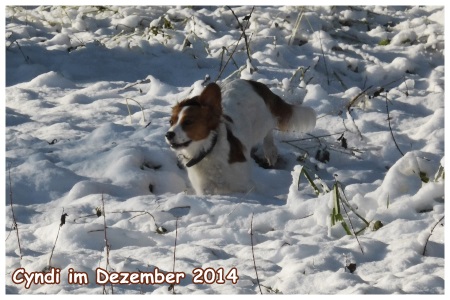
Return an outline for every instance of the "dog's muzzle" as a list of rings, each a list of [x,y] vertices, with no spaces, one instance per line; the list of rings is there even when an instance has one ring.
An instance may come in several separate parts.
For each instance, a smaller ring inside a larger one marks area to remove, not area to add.
[[[172,131],[168,131],[165,136],[168,141],[172,141],[175,137],[175,132]]]
[[[165,136],[168,143],[171,147],[171,148],[176,149],[185,148],[183,147],[188,147],[192,141],[188,141],[183,143],[175,143],[174,141],[176,134],[175,136],[175,132],[171,131],[168,131]]]

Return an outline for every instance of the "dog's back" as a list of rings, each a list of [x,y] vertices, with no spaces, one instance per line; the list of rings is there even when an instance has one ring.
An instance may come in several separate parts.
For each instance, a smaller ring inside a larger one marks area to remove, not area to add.
[[[264,144],[264,140],[267,136],[265,146],[270,148],[267,140],[271,138],[272,129],[276,128],[282,131],[290,131],[307,132],[311,130],[315,127],[316,119],[316,113],[312,108],[308,107],[288,104],[282,99],[276,95],[265,85],[256,81],[240,80],[235,80],[223,85],[222,88],[222,99],[223,113],[228,116],[233,120],[232,128],[235,135],[247,146],[249,152],[253,146],[260,144]]]
[[[247,150],[251,150],[252,147],[262,142],[262,141],[269,131],[276,127],[276,121],[268,108],[265,104],[263,99],[256,93],[249,81],[243,80],[236,80],[222,86],[222,100],[223,112],[225,116],[231,118],[230,127],[236,137],[246,146]]]

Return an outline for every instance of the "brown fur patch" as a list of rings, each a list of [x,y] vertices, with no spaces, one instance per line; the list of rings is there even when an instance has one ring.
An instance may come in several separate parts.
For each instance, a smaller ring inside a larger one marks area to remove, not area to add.
[[[182,109],[187,106],[197,106],[201,105],[198,102],[198,96],[195,96],[195,97],[188,99],[184,100],[181,102],[172,107],[172,113],[170,121],[170,124],[171,126],[177,123],[178,121],[179,115]]]
[[[243,152],[244,151],[244,147],[238,138],[236,138],[228,127],[226,128],[227,132],[227,139],[229,143],[230,147],[229,158],[228,162],[230,163],[241,162],[247,161]]]
[[[184,100],[176,105],[172,109],[172,115],[170,120],[170,124],[173,125],[179,122],[186,134],[191,140],[198,141],[206,138],[210,133],[210,131],[215,130],[219,126],[222,113],[221,98],[221,94],[220,87],[214,83],[210,83],[199,96]],[[182,116],[180,114],[184,107],[187,107]],[[181,116],[182,120],[178,120]]]
[[[279,130],[284,131],[288,130],[289,121],[293,113],[293,107],[289,104],[284,101],[278,96],[273,93],[267,86],[259,82],[248,80],[255,92],[261,97],[262,97],[265,103],[268,107],[273,115],[277,118],[277,126]]]

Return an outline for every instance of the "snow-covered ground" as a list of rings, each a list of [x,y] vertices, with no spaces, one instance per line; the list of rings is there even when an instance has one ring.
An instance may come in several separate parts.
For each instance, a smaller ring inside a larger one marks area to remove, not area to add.
[[[210,7],[44,6],[27,8],[8,6],[6,10],[6,63],[5,276],[6,294],[142,294],[252,294],[261,293],[304,294],[423,294],[444,294],[444,220],[444,181],[439,170],[444,164],[444,7],[399,7],[253,7]],[[252,162],[255,188],[246,194],[199,196],[192,194],[186,174],[164,140],[171,108],[176,102],[199,93],[206,83],[231,77],[258,80],[291,103],[303,103],[318,111],[317,127],[309,134],[275,134],[280,156],[276,169],[265,169]],[[184,272],[186,277],[169,292],[169,284],[96,285],[97,267],[113,272]],[[12,281],[16,270],[22,267],[27,273],[44,271],[49,266],[60,269],[60,284],[32,284],[30,288]],[[87,273],[89,284],[69,284],[67,275],[73,271]],[[223,278],[226,283],[193,283],[195,268],[205,269],[206,281]],[[10,205],[11,199],[19,230],[20,252]],[[246,30],[247,46],[233,12]],[[316,183],[317,194],[305,176],[304,169]],[[331,216],[338,206],[340,210],[333,226]],[[67,214],[64,226],[60,226],[62,213]],[[106,251],[104,226],[110,248]],[[233,274],[240,277],[233,285]]]

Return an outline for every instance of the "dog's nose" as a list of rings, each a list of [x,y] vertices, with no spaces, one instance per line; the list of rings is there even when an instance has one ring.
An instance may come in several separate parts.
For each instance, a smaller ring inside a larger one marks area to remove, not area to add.
[[[172,131],[168,131],[165,136],[168,140],[172,140],[175,136],[175,133]]]

